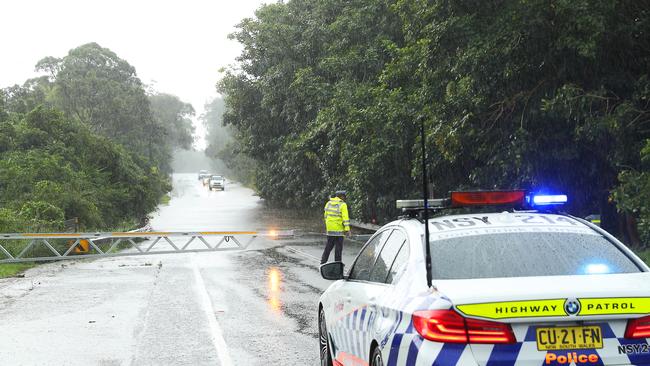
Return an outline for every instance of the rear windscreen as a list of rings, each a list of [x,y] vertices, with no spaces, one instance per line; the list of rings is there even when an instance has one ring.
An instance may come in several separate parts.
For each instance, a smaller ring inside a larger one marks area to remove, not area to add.
[[[460,279],[568,275],[580,275],[641,272],[642,270],[628,257],[611,242],[599,235],[571,233],[537,232],[520,232],[464,236],[432,241],[431,248],[433,279]]]

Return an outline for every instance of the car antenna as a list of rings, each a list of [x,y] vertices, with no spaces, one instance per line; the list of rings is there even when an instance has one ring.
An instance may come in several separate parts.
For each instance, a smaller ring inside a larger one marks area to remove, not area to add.
[[[429,196],[427,180],[426,157],[426,145],[424,125],[424,118],[420,117],[420,122],[421,145],[422,149],[422,172],[423,194],[424,210],[423,214],[425,230],[425,236],[424,238],[426,274],[427,284],[429,288],[432,288],[432,276],[431,253],[429,242],[430,236],[428,219],[429,221],[429,211],[428,198]]]

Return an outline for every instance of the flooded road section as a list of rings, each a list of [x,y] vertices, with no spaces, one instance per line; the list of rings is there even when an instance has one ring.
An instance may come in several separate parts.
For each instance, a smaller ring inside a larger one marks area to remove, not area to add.
[[[310,234],[283,240],[272,240],[258,237],[246,250],[240,251],[123,257],[47,264],[28,271],[25,278],[0,279],[0,365],[317,365],[319,361],[317,331],[317,300],[330,283],[321,278],[317,269],[325,238]],[[201,231],[298,229],[298,233],[320,232],[320,217],[267,208],[252,191],[228,180],[225,191],[210,191],[192,174],[174,175],[174,189],[170,203],[160,207],[151,222],[154,229],[161,231]],[[349,264],[360,247],[360,243],[347,242],[343,260]]]

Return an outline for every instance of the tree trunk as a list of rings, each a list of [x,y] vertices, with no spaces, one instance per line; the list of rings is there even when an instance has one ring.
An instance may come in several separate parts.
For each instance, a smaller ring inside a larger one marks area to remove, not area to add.
[[[642,246],[640,236],[638,231],[637,220],[635,216],[629,213],[625,213],[625,224],[627,235],[626,235],[629,239],[629,243],[632,247],[637,248],[641,248]]]

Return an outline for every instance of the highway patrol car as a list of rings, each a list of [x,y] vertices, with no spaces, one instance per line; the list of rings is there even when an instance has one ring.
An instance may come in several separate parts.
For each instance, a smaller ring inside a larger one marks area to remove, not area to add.
[[[524,211],[514,210],[502,211],[439,216],[429,219],[432,286],[428,286],[426,274],[423,221],[413,218],[403,218],[383,226],[365,245],[344,277],[342,262],[333,262],[321,266],[321,274],[328,279],[338,279],[322,295],[319,302],[319,322],[321,365],[470,365],[474,366],[511,365],[650,365],[650,269],[630,250],[602,229],[584,220],[545,209]],[[508,192],[454,192],[442,205],[455,207],[493,204],[502,205],[547,207],[566,201],[566,196],[534,196],[521,191]],[[408,207],[410,202],[402,202],[402,207]]]

